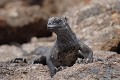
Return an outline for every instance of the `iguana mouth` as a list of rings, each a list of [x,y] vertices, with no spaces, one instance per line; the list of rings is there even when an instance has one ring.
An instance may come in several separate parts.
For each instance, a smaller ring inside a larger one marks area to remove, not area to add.
[[[47,25],[47,27],[48,30],[57,30],[63,27],[60,26],[62,25],[59,25],[55,23],[51,24],[53,23]]]
[[[57,29],[56,25],[47,25],[47,29],[50,30]]]

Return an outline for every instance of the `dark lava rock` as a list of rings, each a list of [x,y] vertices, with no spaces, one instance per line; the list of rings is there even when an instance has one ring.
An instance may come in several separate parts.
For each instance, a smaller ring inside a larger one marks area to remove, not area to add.
[[[8,43],[13,42],[17,42],[21,43],[28,42],[31,38],[32,37],[34,36],[39,37],[46,37],[51,36],[51,32],[49,32],[46,28],[48,17],[48,15],[43,12],[39,6],[24,6],[18,2],[12,2],[14,3],[10,3],[5,6],[5,7],[0,9],[0,44]]]

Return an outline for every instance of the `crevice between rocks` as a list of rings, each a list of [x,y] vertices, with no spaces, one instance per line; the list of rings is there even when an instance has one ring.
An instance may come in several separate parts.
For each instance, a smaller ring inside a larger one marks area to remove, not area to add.
[[[110,51],[117,52],[119,55],[120,53],[120,42],[115,46],[111,47]]]
[[[48,37],[52,36],[52,33],[48,31],[46,27],[47,23],[47,21],[45,20],[39,20],[32,23],[28,23],[30,24],[19,27],[12,27],[9,25],[0,26],[0,45],[5,44],[17,43],[21,44],[26,43],[30,41],[32,37],[38,37],[36,38],[44,37]]]

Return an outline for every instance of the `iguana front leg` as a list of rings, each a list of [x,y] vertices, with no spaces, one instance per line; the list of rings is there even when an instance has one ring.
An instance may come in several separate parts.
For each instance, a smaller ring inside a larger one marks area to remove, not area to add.
[[[80,41],[79,42],[79,47],[80,53],[79,51],[80,55],[79,57],[83,56],[86,63],[93,62],[93,52],[87,45]]]
[[[51,74],[51,77],[55,75],[58,70],[57,68],[53,63],[50,57],[47,57],[46,60],[46,62]]]

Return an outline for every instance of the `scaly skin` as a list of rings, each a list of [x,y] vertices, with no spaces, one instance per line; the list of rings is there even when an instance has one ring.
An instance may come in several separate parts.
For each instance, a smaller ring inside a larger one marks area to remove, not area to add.
[[[60,67],[65,66],[71,66],[75,63],[78,58],[82,58],[82,62],[88,63],[89,62],[93,62],[93,53],[91,49],[86,45],[83,42],[79,41],[78,40],[76,36],[72,30],[71,29],[68,23],[67,24],[67,19],[63,17],[53,17],[48,20],[47,28],[49,31],[54,32],[57,36],[56,42],[55,43],[51,49],[50,50],[46,49],[48,48],[40,47],[31,52],[30,55],[33,54],[34,56],[34,54],[38,57],[32,56],[34,57],[30,56],[30,60],[29,61],[29,57],[24,59],[22,58],[17,58],[11,62],[17,62],[34,63],[39,63],[46,64],[46,62],[48,66],[51,73],[51,76],[54,76],[59,69]]]
[[[57,39],[53,47],[49,50],[48,50],[46,58],[46,62],[50,70],[51,74],[51,76],[55,75],[58,70],[57,69],[58,67],[63,66],[71,66],[75,63],[78,58],[83,58],[83,60],[85,63],[92,62],[93,60],[93,53],[91,49],[85,44],[83,42],[79,41],[78,40],[76,36],[72,30],[71,29],[68,23],[67,22],[67,18],[61,17],[53,17],[48,20],[47,29],[52,32],[53,32],[57,35]]]

